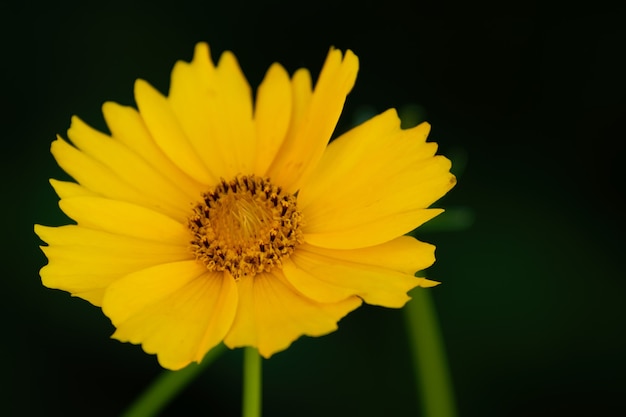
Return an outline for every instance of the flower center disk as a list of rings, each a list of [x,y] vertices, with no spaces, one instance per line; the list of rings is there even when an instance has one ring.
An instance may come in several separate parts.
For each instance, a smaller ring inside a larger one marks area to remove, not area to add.
[[[192,234],[191,248],[197,258],[211,271],[227,271],[236,279],[246,276],[253,276],[261,272],[266,272],[275,267],[282,267],[281,260],[290,255],[303,240],[301,231],[302,219],[301,214],[297,209],[297,199],[295,195],[283,194],[281,188],[273,185],[269,179],[253,175],[251,176],[238,176],[228,182],[223,180],[216,186],[202,195],[202,201],[194,206],[192,215],[188,220],[188,227]]]

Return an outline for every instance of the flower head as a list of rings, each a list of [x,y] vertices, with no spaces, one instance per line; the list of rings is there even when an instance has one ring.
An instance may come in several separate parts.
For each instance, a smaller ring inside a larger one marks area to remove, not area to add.
[[[49,262],[40,272],[45,286],[65,290],[100,307],[116,328],[113,338],[141,345],[146,352],[156,354],[162,366],[175,370],[202,359],[208,350],[223,341],[228,347],[255,346],[265,358],[286,348],[301,335],[320,336],[336,330],[338,320],[364,302],[387,307],[402,307],[408,299],[407,291],[417,286],[429,287],[437,283],[413,275],[434,263],[434,247],[403,235],[443,211],[427,208],[455,184],[448,159],[435,155],[437,144],[425,142],[430,127],[426,124],[402,131],[396,112],[390,109],[344,134],[328,145],[359,66],[355,54],[331,49],[314,88],[308,71],[300,68],[291,78],[282,66],[274,63],[269,69],[254,96],[232,53],[224,52],[217,65],[212,64],[207,44],[199,43],[191,63],[178,62],[173,69],[169,96],[163,96],[142,79],[135,83],[137,109],[106,102],[102,110],[111,134],[99,133],[74,116],[68,135],[72,145],[59,137],[50,148],[58,163],[76,182],[50,180],[60,199],[60,207],[76,224],[57,227],[35,226]]]

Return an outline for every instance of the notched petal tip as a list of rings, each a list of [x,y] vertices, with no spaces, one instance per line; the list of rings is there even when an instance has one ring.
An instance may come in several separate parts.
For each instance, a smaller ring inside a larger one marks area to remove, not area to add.
[[[337,49],[331,48],[324,63],[316,88],[320,85],[320,81],[324,80],[326,76],[331,75],[341,81],[338,85],[340,91],[346,95],[350,92],[356,82],[356,78],[359,68],[359,58],[350,50],[346,50],[344,55],[341,50]]]
[[[46,236],[47,232],[51,227],[38,224],[35,224],[33,228],[34,233],[36,234],[40,241],[41,241],[45,244],[38,247],[43,251],[48,245],[47,241],[46,240]]]
[[[206,42],[198,42],[195,47],[194,50],[193,61],[203,60],[210,59],[210,48],[208,43]]]
[[[430,123],[426,121],[424,121],[413,127],[407,130],[413,131],[416,134],[423,138],[424,143],[427,139],[432,127]]]
[[[134,95],[137,100],[139,95],[140,97],[146,95],[152,96],[156,94],[163,95],[157,91],[149,82],[143,79],[139,78],[135,80],[134,87]]]
[[[342,52],[341,48],[335,47],[337,46],[332,45],[329,49],[328,55],[332,54],[338,56],[340,60],[346,61],[347,60],[352,61],[356,61],[357,66],[358,64],[358,58],[354,52],[350,49],[346,49],[345,52],[346,53]]]
[[[356,54],[354,54],[352,50],[348,49],[345,53],[344,58],[343,56],[343,61],[352,66],[353,66],[355,71],[358,71],[360,65],[358,57]]]
[[[65,142],[67,143],[65,139],[59,134],[57,134],[55,140],[52,141],[50,145],[50,152],[54,155],[55,148],[57,148],[58,147],[60,142]]]

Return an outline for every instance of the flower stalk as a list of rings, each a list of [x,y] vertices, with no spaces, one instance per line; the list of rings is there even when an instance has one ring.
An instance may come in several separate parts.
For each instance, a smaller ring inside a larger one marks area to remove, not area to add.
[[[420,398],[420,405],[425,416],[449,417],[456,417],[456,410],[451,379],[446,358],[444,345],[434,305],[428,291],[417,288],[410,292],[412,299],[405,307],[406,324],[409,338],[410,348],[413,358],[414,375],[418,386],[418,398]]]
[[[243,393],[242,417],[261,417],[262,401],[262,360],[257,349],[253,347],[246,347],[244,350]]]

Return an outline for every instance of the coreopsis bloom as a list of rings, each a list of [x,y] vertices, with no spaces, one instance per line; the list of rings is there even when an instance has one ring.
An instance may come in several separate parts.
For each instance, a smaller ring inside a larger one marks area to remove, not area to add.
[[[112,338],[141,345],[147,353],[156,354],[163,368],[178,369],[203,358],[208,350],[223,341],[228,347],[255,346],[265,358],[286,348],[301,335],[320,336],[336,330],[338,321],[363,302],[397,309],[408,301],[407,291],[417,286],[428,287],[437,283],[413,275],[434,263],[434,246],[403,235],[443,211],[427,208],[455,185],[448,159],[435,155],[437,144],[425,142],[430,128],[426,123],[403,131],[395,110],[388,110],[344,134],[328,144],[359,68],[356,55],[331,48],[314,89],[309,72],[301,68],[290,77],[283,67],[275,63],[268,70],[254,98],[233,54],[225,51],[217,65],[212,64],[207,44],[199,43],[191,63],[178,62],[173,69],[169,96],[163,96],[145,81],[137,80],[134,91],[138,110],[112,103],[102,105],[110,134],[101,133],[74,116],[68,134],[71,144],[60,137],[50,147],[56,161],[76,182],[50,180],[60,199],[60,207],[76,224],[59,227],[35,226],[49,262],[40,272],[44,286],[67,291],[100,307],[116,328]]]

